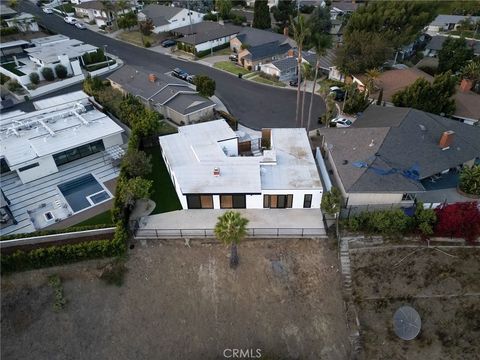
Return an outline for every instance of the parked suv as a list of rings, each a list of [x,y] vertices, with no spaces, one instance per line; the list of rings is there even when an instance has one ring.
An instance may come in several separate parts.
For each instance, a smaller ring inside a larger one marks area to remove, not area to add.
[[[188,76],[189,76],[188,73],[187,73],[179,68],[175,68],[172,72],[172,75],[183,80],[187,80]]]
[[[230,54],[232,55],[229,55],[229,60],[233,62],[238,62],[238,55],[234,54]]]
[[[161,42],[161,46],[165,48],[174,46],[176,45],[176,41],[171,39],[167,39]]]
[[[74,17],[68,16],[66,17],[64,17],[64,21],[69,24],[74,25],[77,21]]]
[[[330,94],[334,94],[334,100],[339,101],[343,101],[345,97],[346,94],[344,90],[337,86],[333,86],[331,87],[330,88]]]

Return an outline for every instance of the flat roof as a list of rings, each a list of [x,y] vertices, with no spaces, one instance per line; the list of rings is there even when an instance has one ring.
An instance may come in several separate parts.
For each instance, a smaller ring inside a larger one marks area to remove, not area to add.
[[[1,144],[0,155],[4,157],[10,167],[30,161],[40,157],[53,154],[73,148],[123,132],[122,128],[106,115],[93,107],[89,101],[88,95],[84,94],[84,98],[74,102],[64,103],[54,97],[49,100],[53,106],[27,113],[22,113],[11,116],[7,113],[0,121],[0,140]],[[46,104],[45,99],[39,104]],[[72,98],[79,95],[75,92]]]
[[[15,40],[17,41],[5,42],[0,43],[0,49],[2,49],[14,47],[25,45],[27,45],[30,43],[24,40]]]
[[[82,41],[74,39],[69,39],[64,41],[27,48],[25,50],[29,55],[43,61],[43,62],[48,63],[54,62],[58,60],[58,56],[62,55],[66,55],[70,58],[78,57],[83,55],[87,52],[92,52],[97,50],[97,47],[93,46],[89,44],[84,44]]]
[[[232,130],[224,120],[216,120],[208,122],[180,127],[178,134],[174,134],[160,137],[160,145],[169,165],[176,177],[177,182],[183,194],[204,193],[240,193],[253,194],[260,193],[264,190],[279,190],[322,189],[321,183],[305,129],[271,129],[271,150],[265,150],[261,156],[237,156],[228,153],[222,142],[227,140],[238,139],[239,135]],[[213,176],[213,170],[217,166],[220,170],[220,176]]]
[[[43,37],[41,37],[30,40],[31,43],[37,46],[39,46],[55,42],[60,42],[65,41],[70,39],[66,36],[61,34],[56,34],[58,35],[54,35]]]

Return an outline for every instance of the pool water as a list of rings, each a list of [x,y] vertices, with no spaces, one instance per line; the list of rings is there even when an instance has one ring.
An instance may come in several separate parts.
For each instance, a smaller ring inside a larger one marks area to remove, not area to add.
[[[89,174],[70,181],[57,186],[74,212],[78,212],[110,198],[110,196],[92,174]]]

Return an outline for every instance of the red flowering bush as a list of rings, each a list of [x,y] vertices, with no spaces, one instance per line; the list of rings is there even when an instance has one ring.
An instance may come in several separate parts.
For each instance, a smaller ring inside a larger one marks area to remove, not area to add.
[[[436,236],[465,238],[469,242],[474,242],[480,235],[480,210],[477,202],[468,202],[466,203],[455,203],[442,206],[436,209],[437,221],[434,231]]]

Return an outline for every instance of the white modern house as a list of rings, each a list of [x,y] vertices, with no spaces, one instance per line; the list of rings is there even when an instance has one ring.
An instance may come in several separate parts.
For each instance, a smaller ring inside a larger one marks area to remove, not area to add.
[[[0,186],[9,203],[8,210],[15,223],[1,230],[4,234],[34,231],[46,227],[83,211],[94,207],[113,198],[113,193],[106,184],[116,178],[119,172],[118,163],[124,152],[122,134],[124,130],[105,114],[96,109],[84,92],[79,91],[43,100],[34,103],[36,110],[28,113],[21,111],[3,114],[0,123],[0,151],[1,173]]]
[[[166,32],[185,26],[202,22],[205,14],[184,8],[153,4],[151,4],[144,7],[138,15],[138,21],[144,21],[151,18],[155,27],[153,32],[158,33]]]
[[[305,129],[262,129],[262,138],[254,138],[240,131],[234,132],[223,119],[214,121],[180,127],[177,134],[159,137],[162,154],[183,209],[227,209],[236,208],[259,209],[265,208],[278,209],[294,208],[299,209],[308,208],[319,209],[322,196],[322,185]]]
[[[10,19],[6,19],[5,22],[7,23],[8,27],[16,27],[22,32],[38,32],[39,30],[38,24],[36,20],[35,16],[29,13],[23,13],[23,12]]]

